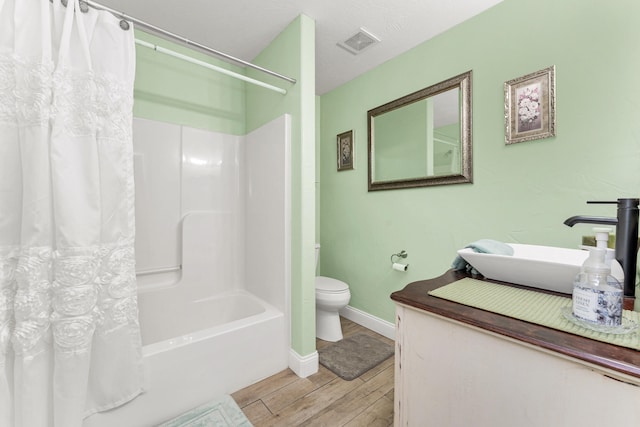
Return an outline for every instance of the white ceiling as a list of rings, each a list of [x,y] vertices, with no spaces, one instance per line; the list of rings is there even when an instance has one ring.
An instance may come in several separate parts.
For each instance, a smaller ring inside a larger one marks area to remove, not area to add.
[[[179,1],[157,0],[96,0],[96,2],[199,43],[250,62],[290,23],[300,14],[304,14],[316,21],[316,94],[321,95],[398,55],[497,4],[503,0],[234,0],[224,1],[202,0]],[[379,38],[381,42],[355,56],[336,45],[357,33],[361,27]]]

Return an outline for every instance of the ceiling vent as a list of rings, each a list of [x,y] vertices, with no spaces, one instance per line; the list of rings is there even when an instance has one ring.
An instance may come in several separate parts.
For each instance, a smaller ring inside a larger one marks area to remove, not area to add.
[[[355,55],[359,54],[366,50],[379,42],[381,40],[361,27],[357,33],[346,40],[342,42],[338,42],[337,45],[342,48]]]

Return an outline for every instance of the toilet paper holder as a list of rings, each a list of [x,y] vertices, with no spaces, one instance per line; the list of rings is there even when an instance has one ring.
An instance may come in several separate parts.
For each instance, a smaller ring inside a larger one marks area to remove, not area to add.
[[[401,258],[407,258],[408,255],[406,251],[404,250],[402,250],[402,251],[396,254],[392,254],[391,257],[391,262],[392,264],[399,260],[394,260],[394,257]]]
[[[408,264],[403,264],[398,262],[400,258],[407,258],[408,254],[405,250],[402,250],[402,251],[396,254],[392,254],[390,260],[391,258],[392,269],[399,271],[406,272],[408,268]]]

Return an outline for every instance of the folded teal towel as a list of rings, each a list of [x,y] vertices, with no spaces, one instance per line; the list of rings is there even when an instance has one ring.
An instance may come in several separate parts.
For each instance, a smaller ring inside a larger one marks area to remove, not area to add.
[[[507,244],[497,241],[489,239],[482,239],[465,246],[465,248],[471,248],[474,252],[481,253],[504,255],[512,256],[514,252],[512,247]],[[454,260],[451,267],[455,270],[465,270],[470,271],[475,274],[478,272],[459,255]]]

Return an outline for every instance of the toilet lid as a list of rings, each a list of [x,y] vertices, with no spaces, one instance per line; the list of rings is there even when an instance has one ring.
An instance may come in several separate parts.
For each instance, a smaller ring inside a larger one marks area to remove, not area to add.
[[[347,284],[339,280],[327,277],[321,276],[317,276],[315,279],[315,289],[324,292],[328,292],[335,293],[347,291],[349,288]]]

